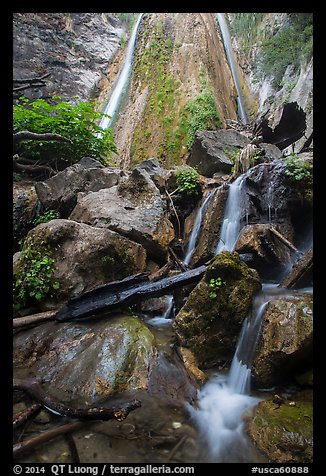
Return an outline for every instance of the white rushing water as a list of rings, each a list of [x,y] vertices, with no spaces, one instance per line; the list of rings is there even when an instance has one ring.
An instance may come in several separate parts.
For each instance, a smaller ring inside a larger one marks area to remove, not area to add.
[[[132,68],[132,64],[134,52],[137,36],[138,30],[143,14],[140,14],[134,27],[128,44],[122,67],[120,71],[117,79],[114,85],[107,105],[102,113],[109,115],[110,117],[103,116],[98,125],[104,129],[108,129],[114,120],[119,109],[124,95],[128,88],[130,80]]]
[[[239,79],[237,69],[236,63],[232,46],[231,39],[226,19],[224,13],[217,13],[217,19],[220,27],[226,54],[232,75],[235,85],[237,91],[237,95],[238,111],[239,118],[244,124],[248,124],[248,119],[245,107]]]
[[[220,234],[220,238],[215,251],[215,255],[223,251],[233,251],[237,241],[241,228],[242,217],[244,213],[243,186],[245,178],[245,175],[240,175],[230,186],[228,196],[225,208],[224,218]]]
[[[190,237],[188,242],[184,260],[183,261],[184,264],[188,265],[193,254],[195,250],[198,237],[202,222],[203,216],[205,210],[207,205],[212,197],[215,193],[217,189],[213,189],[207,194],[203,202],[199,208],[195,221]]]
[[[159,327],[163,325],[164,326],[169,325],[173,322],[174,314],[174,299],[173,295],[167,295],[165,296],[166,302],[166,308],[162,315],[156,316],[148,320],[147,319],[147,323],[155,327],[157,326]]]

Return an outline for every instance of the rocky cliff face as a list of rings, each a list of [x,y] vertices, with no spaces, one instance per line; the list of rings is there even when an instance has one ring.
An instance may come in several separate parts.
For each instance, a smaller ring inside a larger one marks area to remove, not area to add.
[[[13,17],[13,79],[21,79],[36,78],[50,73],[45,86],[22,90],[21,94],[33,99],[58,95],[69,102],[87,100],[98,96],[101,89],[107,85],[107,73],[120,47],[120,39],[125,31],[113,14],[107,13],[15,13]]]
[[[228,16],[231,27],[233,47],[236,55],[239,67],[239,73],[242,79],[241,84],[247,107],[253,120],[266,113],[271,127],[275,127],[281,118],[284,104],[296,102],[306,114],[306,122],[307,126],[305,136],[296,142],[294,151],[299,152],[308,138],[312,138],[313,128],[313,58],[298,51],[294,55],[276,83],[275,76],[279,66],[277,57],[287,56],[287,45],[285,40],[279,53],[275,58],[275,65],[268,74],[261,69],[260,62],[262,47],[266,40],[271,40],[280,32],[284,32],[291,24],[288,13],[238,14],[229,12]],[[308,50],[311,39],[311,33],[307,30],[306,41],[302,36],[302,48]],[[243,19],[242,24],[237,23],[237,15],[252,15],[252,18]],[[292,148],[284,152],[291,153]],[[296,14],[300,15],[310,15],[308,14]],[[290,43],[295,41],[290,39]]]
[[[221,125],[225,125],[225,119],[236,119],[236,106],[235,89],[224,51],[223,44],[217,30],[216,21],[212,13],[153,13],[144,15],[138,40],[137,52],[128,101],[115,127],[115,133],[121,166],[128,166],[154,156],[168,166],[183,163],[188,152],[185,119],[185,109],[191,100],[195,100],[211,87]]]

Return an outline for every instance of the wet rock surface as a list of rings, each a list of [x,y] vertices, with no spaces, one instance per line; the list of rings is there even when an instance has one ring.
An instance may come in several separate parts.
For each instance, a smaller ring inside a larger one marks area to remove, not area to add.
[[[48,323],[42,324],[35,328],[14,335],[14,362],[16,376],[27,374],[36,375],[42,379],[49,393],[65,402],[72,402],[79,405],[84,406],[121,392],[147,388],[150,370],[154,364],[156,352],[154,342],[154,337],[147,327],[136,318],[124,315],[118,315],[109,319],[90,323],[66,324]]]
[[[268,304],[263,317],[261,334],[259,338],[252,366],[252,379],[255,386],[259,388],[269,388],[282,382],[291,380],[292,375],[303,369],[311,366],[312,360],[313,326],[313,301],[312,296],[308,294],[299,293],[292,296],[285,296],[278,299],[274,300]]]

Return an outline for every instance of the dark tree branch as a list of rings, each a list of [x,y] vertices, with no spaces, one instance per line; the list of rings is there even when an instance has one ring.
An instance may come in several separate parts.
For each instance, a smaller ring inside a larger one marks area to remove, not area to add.
[[[41,434],[24,441],[18,443],[13,446],[13,456],[17,457],[26,452],[32,449],[40,444],[50,440],[56,437],[79,429],[85,425],[85,422],[81,421],[70,423],[62,425],[60,427],[49,430],[42,433]]]
[[[71,144],[73,143],[71,140],[59,134],[53,133],[36,133],[28,131],[21,131],[14,134],[13,135],[13,142],[16,143],[25,140],[33,140],[48,141],[53,140],[63,142],[67,142]]]
[[[86,420],[107,420],[114,419],[118,421],[123,421],[128,415],[132,411],[141,406],[141,402],[135,399],[129,402],[121,403],[120,405],[109,408],[100,407],[82,408],[76,408],[67,405],[48,394],[43,390],[38,380],[34,378],[35,379],[14,379],[14,389],[19,390],[23,390],[31,396],[36,401],[41,404],[49,411],[55,414],[72,418],[76,418]]]
[[[39,403],[35,403],[28,408],[14,415],[13,420],[13,429],[17,428],[27,421],[31,416],[36,416],[40,411],[42,407],[43,406]]]

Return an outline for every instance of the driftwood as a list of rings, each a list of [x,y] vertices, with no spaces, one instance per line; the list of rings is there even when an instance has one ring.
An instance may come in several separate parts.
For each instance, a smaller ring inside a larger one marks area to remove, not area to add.
[[[43,406],[39,403],[35,403],[26,409],[14,415],[13,420],[13,429],[17,428],[27,421],[30,417],[35,416],[39,413],[42,407]]]
[[[34,448],[40,444],[55,438],[56,437],[76,430],[82,428],[86,423],[82,421],[78,421],[76,422],[70,423],[62,425],[61,426],[44,432],[36,436],[24,441],[18,443],[13,446],[13,456],[17,457],[26,452]]]
[[[107,420],[114,419],[118,421],[123,421],[128,415],[132,411],[141,406],[141,402],[136,399],[123,403],[118,406],[114,406],[110,408],[99,407],[83,408],[74,408],[63,403],[45,392],[40,385],[39,380],[34,378],[30,379],[14,379],[13,384],[15,390],[23,390],[31,396],[36,402],[41,403],[48,411],[57,415],[86,420]]]
[[[34,314],[18,318],[14,318],[13,321],[13,329],[27,326],[33,324],[35,324],[49,320],[54,320],[54,317],[57,311],[55,310],[51,310],[53,311],[48,311],[41,313]]]
[[[138,284],[131,284],[133,277],[117,282],[105,285],[83,294],[71,300],[62,308],[56,314],[55,319],[59,321],[65,321],[93,316],[97,314],[119,308],[123,305],[128,305],[136,303],[149,297],[157,297],[166,294],[170,291],[182,286],[195,283],[202,277],[206,269],[205,264],[200,267],[186,271],[177,275],[164,278],[158,281],[151,281],[148,279]]]

